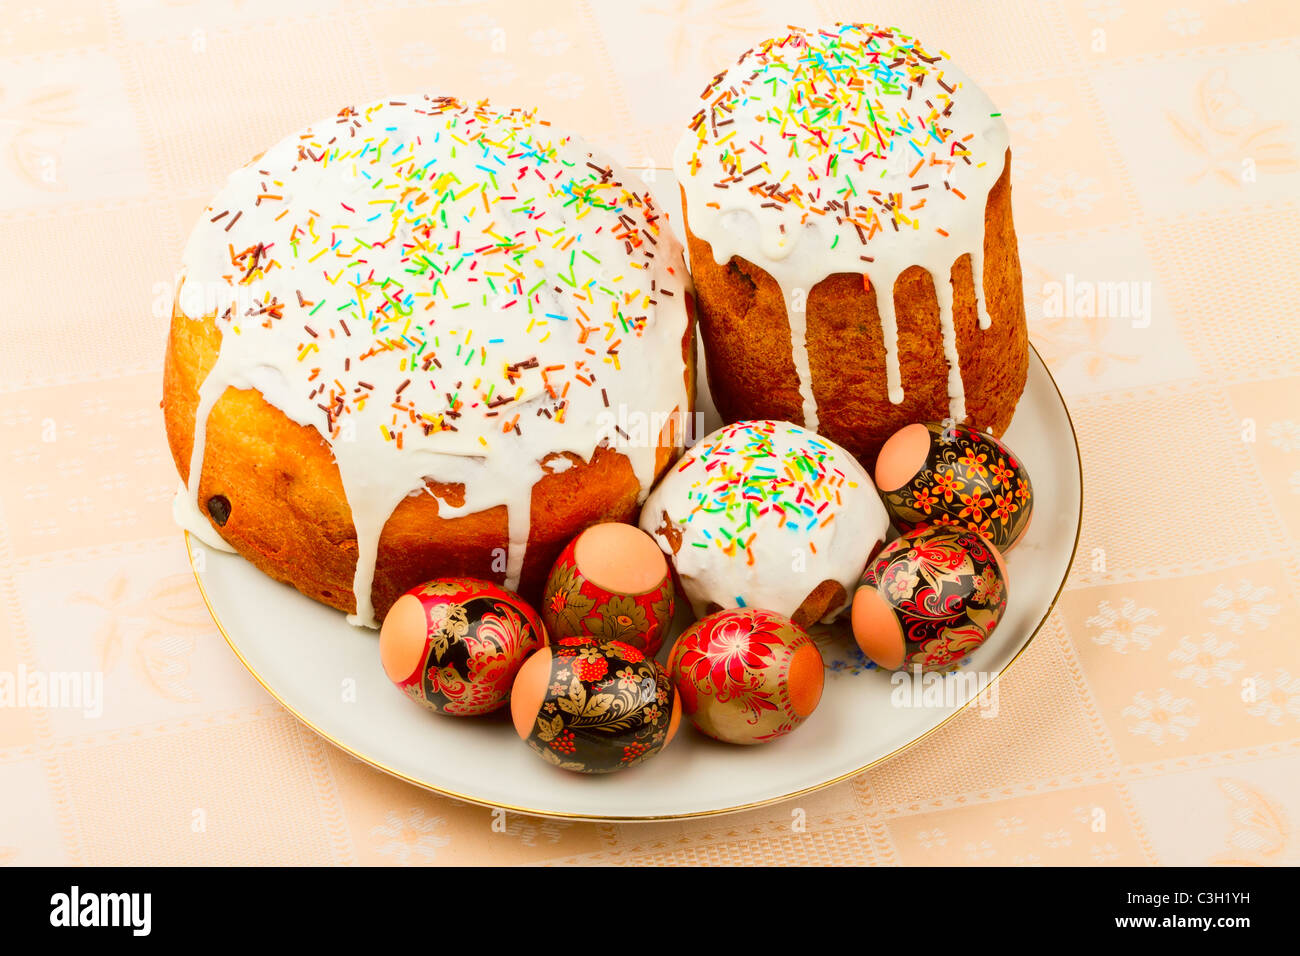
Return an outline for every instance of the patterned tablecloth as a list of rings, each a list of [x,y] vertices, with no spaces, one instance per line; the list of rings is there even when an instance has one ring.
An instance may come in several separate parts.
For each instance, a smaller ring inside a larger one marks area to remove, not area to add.
[[[893,0],[808,3],[822,21],[866,19],[899,25],[952,55],[998,102],[1013,132],[1015,208],[1033,342],[1048,361],[1074,416],[1085,467],[1085,516],[1075,569],[1044,630],[1003,680],[996,720],[968,711],[897,759],[815,795],[732,816],[670,823],[601,826],[513,816],[494,832],[490,810],[430,795],[358,763],[298,724],[261,689],[224,644],[200,600],[169,505],[176,483],[159,410],[161,363],[174,270],[190,226],[229,171],[285,134],[355,101],[425,89],[530,105],[612,147],[627,165],[663,165],[707,78],[792,16],[777,0],[432,0],[415,3],[221,0],[11,0],[0,7],[0,676],[102,672],[103,714],[31,705],[0,708],[0,863],[471,863],[475,862],[1134,863],[1300,863],[1300,545],[1300,330],[1290,293],[1298,273],[1296,83],[1300,76],[1300,3],[1256,0]]]

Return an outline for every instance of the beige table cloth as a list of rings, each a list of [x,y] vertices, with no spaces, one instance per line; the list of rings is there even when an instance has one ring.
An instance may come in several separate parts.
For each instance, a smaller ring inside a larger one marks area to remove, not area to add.
[[[520,863],[1161,864],[1300,863],[1300,325],[1296,318],[1300,5],[1286,0],[894,0],[785,4],[770,0],[511,0],[396,2],[205,0],[9,0],[0,18],[0,674],[101,672],[103,714],[26,705],[0,707],[0,863],[228,863],[393,864]],[[174,271],[190,227],[229,171],[282,136],[347,104],[402,92],[432,91],[536,106],[637,166],[663,166],[708,77],[797,15],[806,24],[851,19],[896,24],[951,54],[998,102],[1013,133],[1014,195],[1032,340],[1049,363],[1074,415],[1085,468],[1085,512],[1078,554],[1065,591],[1042,632],[1002,680],[996,720],[968,711],[899,757],[828,790],[737,815],[657,824],[591,824],[512,816],[494,830],[491,810],[428,794],[359,763],[297,723],[240,667],[203,607],[169,508],[176,481],[159,410],[162,358]],[[1095,283],[1125,284],[1129,302],[1089,308],[1077,291]]]

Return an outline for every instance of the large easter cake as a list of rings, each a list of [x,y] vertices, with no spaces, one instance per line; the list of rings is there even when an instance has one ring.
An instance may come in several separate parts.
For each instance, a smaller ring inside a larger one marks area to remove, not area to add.
[[[603,154],[531,113],[422,95],[357,106],[289,137],[234,173],[201,218],[185,252],[166,356],[163,406],[171,449],[184,485],[176,500],[178,519],[212,546],[232,548],[274,577],[372,627],[405,590],[432,578],[470,575],[536,596],[556,556],[576,533],[597,521],[635,520],[640,503],[683,443],[683,422],[694,406],[694,341],[682,255],[658,208]],[[639,415],[655,425],[647,440],[620,440],[621,424]]]

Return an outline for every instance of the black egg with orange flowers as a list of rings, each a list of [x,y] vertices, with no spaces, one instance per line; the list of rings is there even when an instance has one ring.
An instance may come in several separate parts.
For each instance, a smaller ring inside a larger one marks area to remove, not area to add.
[[[1032,484],[1021,459],[1000,440],[962,425],[931,422],[911,424],[894,433],[881,449],[875,466],[875,481],[893,525],[901,533],[938,526],[953,526],[982,533],[1003,553],[1019,542],[1030,524],[1033,501]]]

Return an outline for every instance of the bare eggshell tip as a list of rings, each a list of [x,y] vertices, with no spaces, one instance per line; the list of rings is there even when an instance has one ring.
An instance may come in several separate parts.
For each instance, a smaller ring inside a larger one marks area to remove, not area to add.
[[[614,522],[593,525],[582,533],[575,545],[574,561],[581,573],[594,585],[612,594],[629,595],[641,594],[658,587],[668,573],[666,558],[654,539],[636,526]]]
[[[792,707],[799,716],[805,718],[813,712],[820,701],[824,685],[824,664],[821,654],[815,644],[809,643],[800,647],[794,654],[790,662],[788,677],[789,693]]]
[[[390,680],[400,683],[409,679],[418,667],[426,645],[428,625],[423,605],[415,596],[408,594],[402,596],[394,603],[383,621],[380,634],[380,656],[385,671]]]
[[[901,429],[889,438],[879,452],[875,472],[875,481],[877,489],[883,492],[894,491],[909,482],[925,464],[929,454],[931,434],[924,424],[914,423]]]
[[[521,667],[512,686],[510,702],[511,714],[516,731],[522,739],[527,739],[532,730],[537,716],[546,697],[551,669],[552,649],[545,645],[528,658]]]
[[[681,720],[682,712],[682,703],[680,691],[673,694],[672,708],[669,723],[663,747],[666,747],[673,739],[677,732]]]
[[[883,669],[897,669],[903,662],[907,651],[901,625],[889,604],[872,586],[859,587],[854,597],[851,614],[851,625],[855,640],[865,655]]]

